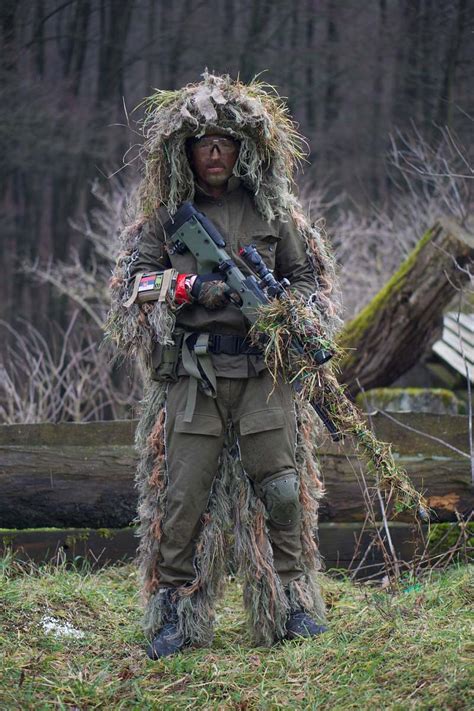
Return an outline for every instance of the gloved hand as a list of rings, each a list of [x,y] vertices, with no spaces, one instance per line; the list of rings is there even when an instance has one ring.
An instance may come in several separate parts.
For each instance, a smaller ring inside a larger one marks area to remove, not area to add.
[[[197,276],[193,283],[191,291],[191,297],[201,305],[210,310],[216,310],[224,307],[229,304],[229,296],[231,291],[228,285],[223,281],[218,278],[210,278],[218,275],[207,274],[205,275]]]

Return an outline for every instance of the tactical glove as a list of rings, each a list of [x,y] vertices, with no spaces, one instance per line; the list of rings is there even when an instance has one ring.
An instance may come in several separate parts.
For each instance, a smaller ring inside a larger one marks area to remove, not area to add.
[[[224,307],[229,304],[229,297],[231,290],[227,284],[214,274],[199,275],[194,281],[191,291],[191,297],[201,305],[210,310],[216,310]]]

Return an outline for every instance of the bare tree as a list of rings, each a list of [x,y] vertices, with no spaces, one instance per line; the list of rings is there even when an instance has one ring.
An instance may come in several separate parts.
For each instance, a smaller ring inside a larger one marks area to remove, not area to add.
[[[140,383],[136,374],[132,372],[125,377],[117,378],[117,372],[111,367],[111,351],[101,345],[80,318],[79,311],[75,311],[65,332],[56,327],[47,340],[32,324],[26,323],[21,330],[0,321],[1,332],[9,331],[12,337],[5,355],[0,361],[0,421],[5,424],[72,421],[77,422],[110,419],[123,419],[130,416],[140,397]]]
[[[38,261],[23,264],[23,271],[38,283],[48,284],[67,299],[72,308],[72,314],[66,330],[54,325],[46,339],[32,323],[20,321],[13,327],[2,321],[3,336],[8,334],[10,343],[0,363],[0,419],[5,422],[78,421],[130,417],[141,396],[141,375],[138,368],[126,368],[113,365],[113,353],[110,345],[103,343],[102,328],[110,302],[108,283],[117,247],[117,236],[122,226],[132,188],[116,181],[108,192],[95,185],[93,191],[98,203],[94,210],[71,226],[90,243],[90,252],[86,266],[76,251],[67,262],[49,260],[45,263]]]
[[[346,318],[354,316],[382,287],[415,246],[423,234],[442,216],[452,218],[465,229],[473,231],[472,217],[474,202],[474,166],[470,150],[459,141],[449,129],[442,129],[434,146],[428,143],[414,127],[410,133],[397,132],[393,137],[387,165],[391,179],[397,189],[386,209],[375,209],[370,213],[365,210],[344,207],[344,198],[327,202],[321,192],[308,193],[306,201],[313,201],[313,213],[336,215],[329,222],[328,232],[332,235],[338,261],[341,265],[341,276]]]
[[[14,272],[24,259],[68,261],[74,249],[86,263],[92,252],[83,235],[68,229],[68,221],[93,208],[89,183],[118,168],[130,142],[135,141],[122,106],[133,107],[154,87],[172,88],[197,79],[205,67],[248,79],[259,72],[284,95],[310,144],[312,167],[307,174],[318,186],[329,177],[333,186],[330,196],[345,194],[339,205],[352,224],[371,222],[375,207],[388,215],[394,186],[386,177],[382,158],[396,125],[404,136],[413,121],[424,141],[435,147],[436,123],[467,144],[472,127],[472,93],[470,89],[473,63],[471,36],[474,25],[474,7],[465,0],[439,4],[426,0],[366,3],[305,0],[301,3],[220,0],[200,1],[179,0],[167,5],[157,0],[36,0],[3,1],[0,11],[0,143],[1,253],[5,276],[0,285],[1,314],[7,319],[19,314],[28,318],[40,307],[46,325],[52,317],[66,327],[69,316],[63,299],[47,283],[33,292],[28,279],[19,284]],[[358,235],[342,230],[352,244]],[[376,257],[390,266],[390,254]],[[384,265],[375,267],[383,275]]]

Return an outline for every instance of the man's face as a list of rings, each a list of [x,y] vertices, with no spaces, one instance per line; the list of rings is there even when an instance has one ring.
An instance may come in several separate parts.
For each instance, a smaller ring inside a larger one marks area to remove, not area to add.
[[[200,185],[204,188],[208,187],[215,188],[224,187],[231,176],[239,153],[239,143],[230,137],[219,135],[206,135],[191,144],[191,157],[192,167]]]

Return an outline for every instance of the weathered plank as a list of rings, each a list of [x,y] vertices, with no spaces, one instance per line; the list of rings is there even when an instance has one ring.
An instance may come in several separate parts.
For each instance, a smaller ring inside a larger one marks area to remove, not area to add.
[[[430,459],[400,457],[398,461],[405,467],[417,489],[425,493],[436,511],[436,520],[441,521],[455,520],[455,509],[465,514],[472,510],[474,498],[466,476],[466,465],[464,461],[438,457]],[[366,517],[360,482],[360,464],[355,457],[345,458],[322,455],[321,460],[327,494],[321,503],[320,515],[322,521],[361,521]],[[399,520],[409,520],[410,516],[402,515]]]
[[[51,526],[66,527],[119,528],[129,525],[135,516],[136,498],[133,482],[135,459],[132,443],[136,421],[77,424],[0,426],[0,526],[7,528],[25,528]],[[444,444],[403,428],[378,413],[371,418],[377,436],[392,443],[397,457],[407,470],[417,487],[426,492],[440,521],[455,519],[454,509],[466,514],[473,509],[474,499],[470,476],[470,460],[451,450]],[[321,505],[321,521],[361,521],[365,512],[358,479],[361,466],[348,442],[341,446],[324,437],[319,448],[327,495]],[[419,430],[448,443],[461,451],[468,452],[468,423],[466,417],[407,413],[394,416],[405,426]]]
[[[463,376],[465,378],[468,371],[471,382],[474,382],[474,315],[470,314],[460,314],[452,312],[444,315],[443,322],[443,330],[441,339],[435,342],[433,346],[433,351],[443,360]]]
[[[132,446],[137,420],[122,420],[84,423],[47,423],[27,425],[0,425],[0,452],[5,447],[20,447],[28,445],[35,447],[63,447]],[[466,417],[419,413],[401,413],[391,416],[400,421],[400,427],[378,412],[370,418],[379,439],[393,442],[395,451],[408,455],[412,454],[425,456],[446,455],[448,451],[445,445],[426,438],[424,434],[436,437],[461,450],[468,453],[468,422]],[[333,443],[328,436],[321,441],[321,452],[326,453],[340,453],[344,450],[342,445]],[[413,430],[419,430],[421,434],[403,428],[408,426]],[[347,443],[347,452],[352,450]]]

